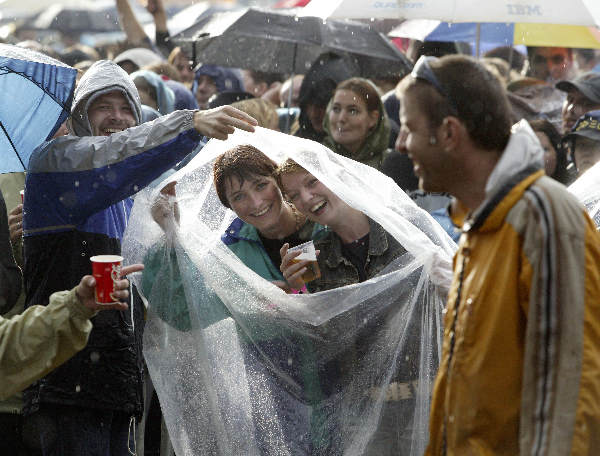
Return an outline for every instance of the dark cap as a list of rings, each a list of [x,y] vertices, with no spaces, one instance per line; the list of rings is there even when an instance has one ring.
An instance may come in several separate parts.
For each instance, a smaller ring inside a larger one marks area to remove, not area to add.
[[[579,76],[572,81],[568,81],[566,80],[560,81],[556,84],[556,88],[565,92],[569,92],[575,89],[582,93],[586,98],[595,103],[600,103],[600,73],[588,72]]]
[[[587,113],[580,117],[572,128],[570,133],[565,136],[565,139],[573,139],[578,136],[582,136],[600,142],[600,110],[596,110]]]

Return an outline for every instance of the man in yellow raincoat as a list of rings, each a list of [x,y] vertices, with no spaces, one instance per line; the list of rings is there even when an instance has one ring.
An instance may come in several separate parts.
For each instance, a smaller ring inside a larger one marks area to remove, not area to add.
[[[600,455],[600,237],[584,208],[562,186],[544,175],[542,148],[525,120],[513,126],[509,107],[502,85],[477,62],[462,55],[438,59],[423,57],[399,86],[401,130],[396,147],[410,156],[422,190],[450,192],[455,198],[450,214],[455,224],[463,228],[454,262],[454,277],[446,306],[442,360],[434,386],[427,455]]]

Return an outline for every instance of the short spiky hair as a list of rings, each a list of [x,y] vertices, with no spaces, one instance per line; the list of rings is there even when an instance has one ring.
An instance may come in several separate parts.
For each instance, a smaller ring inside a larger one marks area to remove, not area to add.
[[[218,156],[213,166],[213,178],[217,194],[221,202],[225,207],[231,208],[226,196],[225,185],[227,181],[235,177],[243,184],[244,181],[252,176],[261,176],[272,177],[277,167],[276,163],[255,147],[250,145],[239,145]]]

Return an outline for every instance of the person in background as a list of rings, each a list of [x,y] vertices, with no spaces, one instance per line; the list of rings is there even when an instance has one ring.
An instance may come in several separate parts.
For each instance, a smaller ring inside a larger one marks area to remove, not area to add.
[[[246,69],[242,69],[241,73],[242,77],[243,85],[244,90],[258,98],[263,97],[267,92],[275,89],[278,91],[281,85],[281,75],[276,73],[270,73]]]
[[[130,76],[137,88],[142,104],[150,107],[158,111],[162,115],[170,114],[174,109],[175,96],[173,92],[162,79],[160,76],[153,72],[145,70],[139,70],[130,74]]]
[[[270,102],[262,98],[252,98],[250,99],[244,100],[233,103],[230,105],[246,113],[257,120],[258,126],[271,129],[279,132],[279,118],[276,106]]]
[[[238,92],[242,91],[242,83],[240,77],[231,69],[209,64],[198,65],[198,67],[195,71],[195,76],[192,87],[192,92],[194,93],[200,109],[206,109],[210,98],[216,94],[226,92]]]
[[[557,47],[536,47],[528,46],[527,49],[529,64],[529,70],[528,75],[534,78],[553,83],[563,80],[571,79],[574,75],[573,53],[571,48]]]
[[[323,125],[326,135],[322,143],[337,153],[378,169],[380,168],[389,144],[390,129],[382,102],[376,87],[371,81],[360,78],[351,78],[338,84],[327,107]]]
[[[563,104],[562,112],[563,132],[564,135],[568,134],[572,129],[577,120],[587,112],[600,109],[600,74],[592,72],[588,72],[583,74],[572,80],[561,80],[556,84],[556,88],[566,93],[567,97]]]
[[[565,136],[565,140],[569,143],[572,157],[577,170],[577,176],[580,176],[596,164],[600,159],[600,110],[585,113],[575,124],[570,133]]]
[[[402,127],[396,147],[412,157],[421,188],[428,191],[447,191],[457,199],[450,216],[462,232],[454,263],[454,275],[446,306],[441,363],[433,389],[427,455],[454,454],[597,454],[600,450],[600,385],[598,375],[600,371],[600,250],[600,234],[583,206],[561,185],[544,174],[542,148],[526,121],[513,126],[508,98],[500,82],[475,60],[461,55],[439,58],[423,57],[400,85]]]
[[[568,170],[567,165],[568,161],[566,152],[561,135],[551,122],[545,119],[537,119],[529,122],[540,142],[544,151],[544,166],[546,174],[564,185],[569,185],[573,180]]]
[[[172,50],[167,59],[168,63],[172,64],[178,71],[180,76],[179,79],[183,84],[190,88],[191,88],[193,82],[195,74],[193,70],[193,63],[180,47],[177,47]]]

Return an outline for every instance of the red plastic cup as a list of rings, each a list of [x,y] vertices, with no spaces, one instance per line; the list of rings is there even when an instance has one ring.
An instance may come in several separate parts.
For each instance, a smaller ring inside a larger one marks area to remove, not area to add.
[[[123,257],[116,255],[100,255],[91,257],[93,275],[96,280],[95,295],[97,304],[108,304],[119,301],[113,295],[115,287],[115,282],[120,279],[120,274]]]

